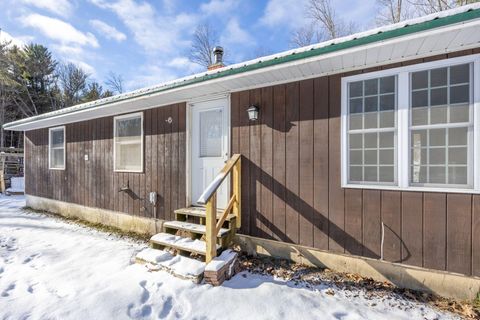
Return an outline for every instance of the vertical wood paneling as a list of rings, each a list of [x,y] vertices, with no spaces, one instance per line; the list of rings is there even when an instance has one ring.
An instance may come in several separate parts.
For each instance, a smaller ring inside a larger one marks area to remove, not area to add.
[[[308,246],[313,246],[313,229],[314,203],[313,199],[314,193],[314,169],[313,165],[314,161],[314,130],[313,126],[314,112],[314,100],[313,79],[301,81],[299,85],[299,147],[299,201],[300,205],[299,210],[299,243]]]
[[[413,265],[422,267],[423,247],[423,240],[421,236],[423,227],[423,194],[415,192],[404,192],[402,195],[402,233],[401,237],[403,242],[402,247],[402,262]]]
[[[340,119],[341,111],[341,75],[330,76],[329,91],[329,147],[329,211],[329,250],[340,252],[344,252],[345,239],[344,224],[344,191],[341,187],[340,175],[341,169],[340,157],[341,151],[341,142],[340,138],[341,132],[341,123]]]
[[[363,224],[363,255],[372,258],[380,258],[381,236],[381,192],[377,190],[363,190],[363,219],[362,217]]]
[[[401,233],[401,193],[396,191],[381,191],[381,212],[382,220],[385,226],[384,243],[384,259],[388,261],[397,262],[401,262],[401,241],[400,237]]]
[[[362,205],[363,207],[362,190],[360,189],[345,189],[345,231],[346,235],[345,244],[345,252],[350,254],[357,255],[362,255],[363,251],[362,240]]]
[[[314,147],[314,170],[313,174],[314,182],[314,215],[313,219],[314,241],[314,247],[325,250],[328,250],[328,222],[329,200],[328,192],[329,186],[328,170],[329,160],[328,147],[329,143],[328,133],[329,129],[328,124],[329,110],[329,85],[327,76],[314,80]]]
[[[177,208],[181,208],[187,206],[186,199],[186,187],[185,189],[186,181],[186,103],[178,104],[178,129],[177,127],[178,135],[178,181],[177,185],[178,193],[177,204]]]
[[[285,202],[286,198],[285,181],[285,171],[286,173],[285,158],[286,153],[285,144],[285,133],[286,129],[285,116],[285,85],[279,85],[274,87],[273,98],[274,99],[273,108],[274,117],[273,118],[273,168],[273,213],[272,230],[274,239],[284,241],[288,241],[285,228],[286,224],[286,209]]]
[[[472,217],[472,196],[463,194],[447,194],[447,271],[456,272],[464,274],[471,274],[471,262],[472,257],[471,244],[472,239],[471,235]]]
[[[445,270],[446,266],[446,195],[441,193],[424,193],[424,228],[423,232],[424,240],[423,239],[424,247],[424,258],[423,267],[441,270]]]
[[[260,213],[261,211],[261,157],[261,125],[258,121],[250,123],[250,175],[250,186],[249,190],[250,196],[250,206],[251,234],[264,237],[267,226],[264,224],[266,219],[261,219]],[[261,105],[261,89],[256,89],[250,91],[250,105]]]
[[[239,126],[238,135],[239,133],[239,151],[242,155],[242,175],[241,180],[242,188],[242,192],[241,196],[242,200],[242,231],[247,234],[251,234],[253,227],[251,223],[250,202],[250,183],[249,183],[251,174],[250,171],[251,164],[250,155],[250,146],[249,123],[247,115],[247,110],[249,106],[249,91],[244,91],[239,94],[238,122]]]
[[[299,219],[298,205],[299,191],[299,104],[299,88],[298,83],[290,83],[286,85],[286,129],[287,127],[286,137],[286,161],[286,235],[289,240],[294,243],[298,243],[299,239],[299,229],[298,225]]]
[[[273,208],[273,125],[273,119],[274,113],[273,106],[273,87],[262,88],[261,94],[262,96],[260,105],[262,106],[261,119],[262,123],[261,128],[261,179],[260,183],[261,189],[261,211],[259,213],[264,221],[262,224],[262,233],[265,238],[272,238]]]
[[[473,198],[472,222],[472,275],[476,276],[480,276],[480,195],[474,195]]]

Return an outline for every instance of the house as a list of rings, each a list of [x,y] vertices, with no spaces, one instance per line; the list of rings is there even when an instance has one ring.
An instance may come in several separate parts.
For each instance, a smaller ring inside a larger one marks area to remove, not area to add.
[[[205,248],[194,248],[187,242],[181,250],[200,251],[209,260],[217,254],[218,245],[227,246],[238,226],[237,237],[243,245],[261,252],[390,280],[404,286],[430,290],[448,295],[473,297],[480,288],[480,43],[480,4],[474,4],[452,10],[230,66],[217,66],[203,73],[6,124],[5,129],[25,132],[26,197],[28,206],[151,234],[181,230],[205,236]],[[160,239],[158,246],[175,246]]]

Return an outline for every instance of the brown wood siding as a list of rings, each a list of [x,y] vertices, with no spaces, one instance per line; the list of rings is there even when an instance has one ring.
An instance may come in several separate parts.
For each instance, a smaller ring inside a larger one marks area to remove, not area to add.
[[[341,149],[341,78],[355,73],[349,73],[277,85],[267,88],[256,89],[233,93],[231,97],[232,109],[232,152],[243,154],[242,185],[242,233],[299,244],[332,251],[375,258],[380,258],[382,220],[385,226],[384,258],[389,261],[471,275],[480,276],[480,195],[350,189],[341,188]],[[437,56],[354,72],[361,73],[475,53],[480,50],[469,50],[458,53]],[[246,110],[252,104],[260,106],[260,119],[249,123]]]
[[[148,194],[152,191],[158,192],[157,219],[172,219],[174,209],[186,206],[186,105],[183,103],[144,111],[144,173],[127,173],[113,172],[113,117],[107,117],[66,125],[66,170],[48,170],[48,129],[42,129],[25,132],[26,160],[26,193],[32,195],[94,207],[123,212],[134,215],[149,217],[154,217],[153,207],[148,203]],[[128,183],[133,193],[118,192],[119,188]],[[165,120],[172,116],[173,122],[169,125]],[[85,153],[89,155],[89,161],[84,160]]]

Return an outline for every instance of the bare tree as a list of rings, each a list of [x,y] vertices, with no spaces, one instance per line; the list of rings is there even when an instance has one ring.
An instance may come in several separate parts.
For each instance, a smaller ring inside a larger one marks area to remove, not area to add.
[[[189,55],[189,60],[202,66],[207,67],[213,63],[212,51],[215,45],[218,44],[218,35],[215,29],[209,24],[205,23],[197,26],[193,35],[192,44]]]
[[[301,47],[310,45],[315,42],[320,42],[319,36],[317,32],[315,31],[315,27],[312,23],[310,25],[298,28],[291,33],[290,41],[290,45],[293,47]]]
[[[124,82],[123,77],[119,74],[115,74],[114,72],[110,72],[105,83],[112,91],[120,94],[124,92],[123,84]]]
[[[412,17],[410,6],[408,2],[404,0],[377,0],[377,4],[378,10],[376,18],[376,24],[381,26],[400,22],[401,21],[406,20]]]
[[[409,0],[409,1],[418,13],[421,15],[429,14],[446,10],[461,6],[472,3],[478,2],[480,0]]]
[[[333,6],[331,0],[309,0],[306,9],[306,17],[310,20],[310,24],[300,27],[292,33],[290,41],[292,46],[302,46],[309,45],[313,43],[332,39],[352,34],[357,28],[353,22],[345,22],[342,18],[337,15]]]

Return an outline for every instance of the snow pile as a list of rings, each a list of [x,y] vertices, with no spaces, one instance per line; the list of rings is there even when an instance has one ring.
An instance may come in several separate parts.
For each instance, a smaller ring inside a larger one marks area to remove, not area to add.
[[[124,239],[43,215],[25,212],[20,208],[25,205],[23,196],[0,197],[0,319],[192,319],[395,319],[457,319],[453,316],[418,303],[391,296],[367,300],[361,291],[339,289],[328,284],[322,284],[310,287],[280,280],[272,277],[242,272],[218,287],[205,284],[197,284],[177,278],[166,272],[150,272],[142,265],[133,263],[132,257],[146,247],[145,243]],[[162,258],[146,251],[146,256],[161,262]]]
[[[11,177],[11,187],[5,190],[8,192],[24,192],[25,188],[25,186],[24,177]]]
[[[223,251],[220,256],[216,257],[206,266],[205,271],[218,271],[228,263],[232,261],[232,260],[236,258],[236,252],[233,251],[229,249],[224,251]]]

